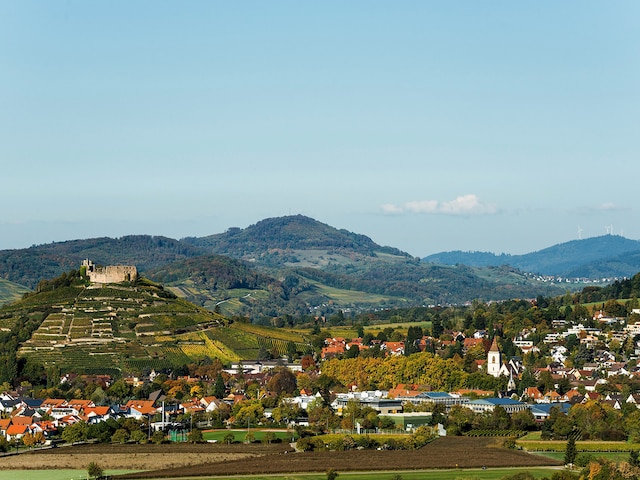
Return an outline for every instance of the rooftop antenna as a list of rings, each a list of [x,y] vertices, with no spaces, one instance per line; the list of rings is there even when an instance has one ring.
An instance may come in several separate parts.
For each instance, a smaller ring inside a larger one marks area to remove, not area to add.
[[[579,225],[578,227],[577,233],[578,237],[578,240],[582,240],[582,234],[583,230]]]

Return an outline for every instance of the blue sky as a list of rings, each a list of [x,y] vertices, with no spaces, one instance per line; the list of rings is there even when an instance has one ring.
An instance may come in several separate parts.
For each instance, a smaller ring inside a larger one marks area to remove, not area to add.
[[[573,239],[613,233],[640,240],[637,188],[640,177],[640,5],[637,1],[497,2],[458,1],[192,2],[124,1],[92,2],[71,0],[54,2],[0,1],[0,250],[71,239],[144,233],[178,238],[219,233],[230,227],[245,227],[264,218],[301,213],[420,256],[453,249],[524,253]]]

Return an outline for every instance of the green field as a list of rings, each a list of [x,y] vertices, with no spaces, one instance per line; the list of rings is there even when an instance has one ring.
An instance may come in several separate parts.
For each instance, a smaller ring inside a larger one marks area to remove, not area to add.
[[[0,470],[0,480],[44,480],[87,480],[87,470],[50,469],[48,470]],[[103,475],[116,475],[135,472],[135,470],[105,470]]]
[[[602,458],[611,461],[615,462],[628,461],[629,457],[629,452],[579,452],[577,459],[578,463],[581,455],[587,455],[591,456],[596,459]],[[534,452],[538,455],[542,456],[556,460],[563,461],[564,459],[564,452]]]
[[[219,430],[209,430],[203,432],[203,438],[207,441],[216,441],[220,443],[224,442],[224,438],[228,433],[233,433],[236,442],[244,442],[247,434],[249,432],[253,435],[256,441],[262,441],[264,438],[267,431],[258,429],[221,429]],[[276,438],[286,442],[291,441],[292,437],[296,435],[294,431],[280,430],[268,430],[275,434]]]
[[[551,476],[554,468],[494,468],[485,470],[479,469],[437,470],[419,471],[371,472],[339,472],[339,478],[354,480],[389,480],[395,475],[400,475],[402,480],[499,480],[505,476],[523,472],[529,472],[537,479]],[[87,480],[87,470],[68,470],[0,470],[0,480],[13,480],[17,479],[24,480]],[[259,476],[253,475],[215,476],[197,477],[201,480],[215,479],[248,478],[256,480],[326,480],[326,473],[316,473],[312,474],[294,474]],[[133,472],[132,470],[106,470],[104,475],[115,475]]]
[[[628,452],[632,450],[640,450],[640,444],[616,441],[576,441],[577,452],[592,452],[597,455],[600,452]],[[518,439],[516,443],[527,451],[538,452],[564,452],[566,447],[566,441],[538,440],[528,440],[526,436],[522,439]]]

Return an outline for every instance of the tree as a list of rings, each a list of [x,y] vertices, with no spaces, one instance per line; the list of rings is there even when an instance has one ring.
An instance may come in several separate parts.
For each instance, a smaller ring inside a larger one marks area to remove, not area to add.
[[[202,430],[196,428],[196,429],[191,430],[188,435],[188,441],[191,443],[202,443],[204,440]]]
[[[129,438],[129,432],[125,429],[121,428],[117,430],[116,430],[112,436],[110,440],[114,443],[121,443],[123,444],[127,442]]]
[[[87,440],[88,434],[88,428],[86,422],[78,422],[76,423],[65,427],[61,435],[62,438],[65,442],[73,444],[79,442]]]
[[[570,434],[567,441],[564,459],[564,463],[567,465],[574,464],[577,454],[577,449],[575,441],[575,436]]]
[[[227,444],[228,445],[232,444],[235,440],[235,437],[233,433],[230,432],[226,434],[223,439],[223,443]]]
[[[129,440],[130,440],[136,443],[143,444],[147,443],[148,439],[148,438],[147,434],[146,434],[140,430],[134,430],[130,435]]]
[[[333,469],[330,469],[326,471],[326,476],[327,480],[334,480],[339,476],[338,472]]]
[[[22,438],[22,441],[25,446],[29,448],[33,447],[36,443],[34,435],[30,433],[26,433]]]
[[[220,399],[224,398],[226,391],[226,389],[223,377],[221,373],[218,373],[218,374],[215,381],[212,394],[217,398]]]
[[[151,439],[151,441],[155,444],[160,444],[164,443],[165,439],[165,433],[161,430],[157,430],[152,434]]]
[[[277,371],[267,383],[267,389],[279,395],[284,392],[289,394],[295,391],[297,387],[297,384],[295,374],[285,367],[277,368]]]
[[[87,468],[87,472],[89,476],[94,478],[98,478],[103,476],[103,469],[96,462],[92,462],[88,464]]]

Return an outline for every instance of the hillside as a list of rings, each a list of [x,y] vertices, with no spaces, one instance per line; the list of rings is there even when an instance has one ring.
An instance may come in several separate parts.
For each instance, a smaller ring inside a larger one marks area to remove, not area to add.
[[[343,309],[359,310],[413,305],[463,303],[476,299],[501,300],[515,297],[524,298],[561,293],[560,287],[539,282],[510,268],[507,275],[502,275],[500,269],[480,269],[463,266],[446,267],[425,263],[397,249],[378,245],[366,236],[338,229],[304,216],[296,215],[263,220],[244,229],[232,228],[226,232],[201,238],[172,239],[140,235],[115,239],[103,238],[54,243],[17,250],[0,251],[0,277],[34,289],[40,279],[52,277],[79,265],[82,259],[88,258],[101,265],[134,264],[143,275],[166,284],[178,295],[201,306],[230,315],[242,315],[261,320],[288,314],[297,316]]]
[[[257,358],[261,352],[286,353],[291,341],[298,352],[304,352],[307,348],[303,338],[277,329],[268,329],[231,321],[220,315],[176,297],[161,286],[143,279],[135,283],[112,284],[103,286],[88,284],[77,272],[40,285],[42,290],[0,310],[0,331],[19,341],[18,357],[35,361],[49,368],[88,373],[136,373],[153,369],[174,368],[206,357],[216,357],[226,362]]]
[[[271,263],[265,254],[273,250],[323,250],[336,253],[345,251],[373,257],[377,252],[405,257],[409,255],[397,249],[378,245],[366,236],[335,228],[303,215],[297,215],[265,219],[244,229],[236,228],[230,228],[225,233],[199,238],[185,238],[183,241],[194,246],[207,249],[213,252],[238,258],[259,256],[256,260],[262,263]],[[279,264],[294,260],[283,258],[279,262],[276,255],[274,263]]]
[[[194,257],[205,252],[191,245],[165,237],[142,235],[132,235],[114,239],[106,237],[53,243],[34,246],[25,249],[5,250],[0,251],[0,277],[33,289],[40,280],[56,277],[62,273],[78,267],[83,259],[88,258],[99,260],[102,265],[112,265],[116,264],[135,265],[142,271],[161,266],[179,259]]]
[[[0,305],[16,301],[21,298],[23,294],[29,291],[29,289],[23,286],[6,280],[0,279]]]
[[[630,276],[640,271],[640,242],[615,235],[605,235],[585,239],[566,242],[534,252],[522,255],[497,255],[487,252],[468,252],[456,251],[439,253],[423,258],[423,262],[446,265],[493,266],[508,265],[523,271],[544,275],[551,275],[575,278],[581,277],[592,278],[608,278]]]

